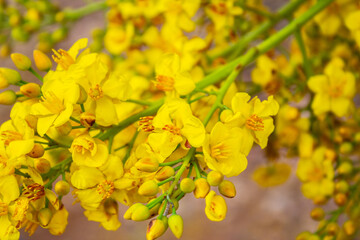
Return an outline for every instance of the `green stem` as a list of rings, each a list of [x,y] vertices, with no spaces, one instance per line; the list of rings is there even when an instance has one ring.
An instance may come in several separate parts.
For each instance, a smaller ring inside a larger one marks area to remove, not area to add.
[[[159,164],[159,166],[172,166],[178,163],[183,161],[185,159],[182,158],[174,161],[162,163]]]
[[[246,5],[246,4],[239,2],[235,4],[237,5],[244,9],[244,10],[252,12],[258,15],[262,16],[271,20],[275,20],[276,18],[277,17],[273,14],[269,12],[263,11],[254,7]]]
[[[166,197],[166,194],[164,193],[158,197],[153,201],[152,202],[147,204],[146,206],[150,209],[157,205],[157,204],[162,202]]]
[[[167,179],[157,183],[158,186],[160,186],[166,183],[174,180],[174,177],[171,177]]]
[[[15,174],[18,175],[22,176],[26,178],[30,178],[30,175],[26,173],[21,172],[19,169],[15,169]]]
[[[70,117],[71,120],[77,123],[81,124],[81,122],[73,117]]]
[[[198,163],[196,162],[198,161],[194,161],[194,165],[193,163],[196,173],[196,177],[197,179],[202,177],[201,176],[201,175]]]
[[[311,66],[311,62],[307,55],[306,48],[302,37],[301,32],[300,30],[297,30],[294,34],[297,42],[299,46],[300,50],[302,54],[303,65],[307,79],[308,79],[313,75],[312,72]]]
[[[210,56],[211,59],[215,59],[221,56],[225,56],[230,54],[233,56],[239,56],[240,53],[244,51],[249,44],[251,42],[262,34],[267,31],[281,20],[286,17],[290,15],[296,10],[297,10],[299,6],[305,2],[306,1],[300,0],[295,0],[297,1],[292,1],[290,2],[279,10],[278,13],[274,14],[272,19],[265,22],[260,25],[255,29],[245,35],[245,36],[241,37],[239,41],[233,45],[224,50],[222,53],[212,56]]]
[[[255,47],[250,49],[243,55],[208,75],[199,82],[197,84],[197,88],[203,89],[208,86],[216,83],[220,79],[225,77],[238,66],[247,66],[252,62],[259,56],[267,52],[280,43],[288,37],[327,6],[335,0],[322,0],[316,2],[312,7],[299,17],[295,19],[285,27],[278,32],[267,39]]]
[[[43,82],[43,78],[32,68],[30,67],[28,71],[29,71],[42,82]]]
[[[106,3],[106,1],[98,1],[100,2],[95,2],[88,4],[83,7],[77,9],[73,9],[64,11],[65,17],[65,19],[69,20],[74,21],[85,16],[95,12],[98,11],[104,10],[108,7]]]
[[[136,139],[139,133],[139,131],[136,131],[133,137],[129,143],[128,146],[129,146],[125,155],[122,161],[123,163],[124,164],[125,164],[131,153],[131,151],[132,149]],[[112,136],[110,136],[110,139],[114,137]]]
[[[129,99],[124,102],[127,102],[134,103],[140,105],[147,106],[151,106],[152,104],[151,102],[138,100],[133,99]]]
[[[169,188],[167,192],[167,195],[171,195],[181,176],[185,170],[187,166],[192,158],[194,154],[196,149],[195,148],[191,148],[186,156],[185,155],[184,161],[180,168],[176,174],[173,182]]]

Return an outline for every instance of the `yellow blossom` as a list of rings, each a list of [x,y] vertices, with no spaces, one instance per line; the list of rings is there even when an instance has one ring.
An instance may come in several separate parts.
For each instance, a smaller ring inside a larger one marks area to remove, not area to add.
[[[205,211],[206,215],[210,221],[221,221],[225,219],[227,211],[227,206],[225,201],[223,197],[219,195],[216,195],[215,191],[210,191],[207,195],[205,199],[206,204]]]

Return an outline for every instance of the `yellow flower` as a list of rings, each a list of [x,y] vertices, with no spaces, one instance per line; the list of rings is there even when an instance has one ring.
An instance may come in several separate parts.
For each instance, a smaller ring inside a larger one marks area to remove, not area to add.
[[[244,142],[246,141],[244,138],[244,130],[237,128],[230,128],[218,121],[214,127],[211,132],[211,134],[206,137],[203,145],[204,159],[209,168],[221,172],[224,176],[230,177],[238,175],[247,168],[247,161],[246,156],[243,151]]]
[[[247,93],[237,93],[232,100],[232,113],[229,109],[222,112],[221,117],[222,121],[227,125],[235,127],[240,127],[245,129],[244,134],[245,134],[244,138],[246,139],[244,146],[244,154],[247,155],[251,149],[252,145],[254,141],[259,144],[261,148],[266,148],[268,140],[268,136],[273,132],[274,128],[272,116],[276,115],[279,109],[279,105],[274,99],[272,95],[268,99],[261,102],[257,97],[253,98],[249,103],[250,97]]]
[[[152,122],[154,129],[148,138],[149,145],[151,146],[155,153],[160,155],[162,159],[167,158],[176,148],[178,144],[187,140],[192,147],[200,147],[204,141],[205,135],[205,130],[201,121],[197,118],[193,116],[189,105],[184,100],[175,98],[173,99],[169,99],[159,110]]]
[[[234,1],[232,0],[211,0],[211,2],[205,9],[206,14],[210,17],[215,26],[216,31],[218,31],[224,28],[228,27],[232,27],[234,23],[234,16],[240,15],[244,12],[243,11],[240,7],[234,6]]]
[[[284,163],[275,163],[267,166],[262,166],[257,168],[254,172],[252,176],[253,180],[263,187],[270,187],[280,185],[287,181],[289,177],[291,172],[291,168],[288,164]]]
[[[302,191],[305,197],[312,199],[321,198],[331,196],[334,190],[334,180],[333,182],[334,174],[334,169],[332,165],[332,161],[326,158],[326,147],[321,147],[316,149],[311,158],[301,158],[299,161],[296,174],[303,183],[302,187]]]
[[[167,93],[177,93],[181,95],[185,95],[189,93],[195,89],[195,84],[191,76],[188,72],[183,72],[181,69],[179,56],[176,54],[167,54],[162,57],[160,61],[156,66],[156,78],[155,85],[158,89],[166,92]]]
[[[13,203],[19,196],[20,194],[17,179],[12,175],[0,177],[0,193],[1,191],[0,198],[0,239],[19,239],[20,235],[19,231],[17,230],[16,226],[14,226],[10,220],[11,218],[9,210],[9,205]]]
[[[114,231],[118,229],[121,225],[120,221],[118,219],[118,205],[116,201],[110,198],[100,205],[100,207],[94,210],[87,210],[83,213],[87,218],[89,221],[93,221],[100,222],[101,226],[105,229],[109,231]]]
[[[310,90],[316,94],[311,105],[313,110],[316,115],[320,115],[330,111],[339,117],[347,115],[353,103],[352,99],[355,94],[356,89],[355,86],[355,79],[354,75],[350,72],[343,71],[344,63],[340,58],[334,58],[326,67],[323,75],[317,75],[310,78],[307,83]]]
[[[75,193],[81,204],[85,209],[94,210],[98,209],[103,202],[107,199],[111,197],[116,197],[120,187],[121,187],[121,182],[120,180],[124,173],[123,168],[122,162],[120,158],[114,155],[110,155],[105,164],[99,168],[89,167],[83,166],[73,172],[71,178],[71,182],[73,186],[76,190]]]
[[[346,17],[345,22],[346,26],[351,32],[358,46],[360,46],[360,23],[359,25],[360,19],[360,10],[358,10],[351,13]]]
[[[106,161],[108,157],[108,152],[107,145],[99,139],[93,139],[90,135],[86,134],[82,134],[74,139],[71,146],[70,151],[72,154],[73,162],[80,166],[95,167],[99,167],[103,165]]]
[[[107,31],[104,38],[104,43],[105,47],[111,54],[118,55],[127,50],[130,45],[131,44],[134,33],[134,27],[132,23],[128,22],[125,26],[110,27]]]
[[[216,195],[215,191],[210,191],[207,195],[205,199],[206,205],[205,209],[205,213],[209,220],[214,221],[221,221],[225,219],[227,211],[227,206],[225,201],[223,197],[219,195]]]

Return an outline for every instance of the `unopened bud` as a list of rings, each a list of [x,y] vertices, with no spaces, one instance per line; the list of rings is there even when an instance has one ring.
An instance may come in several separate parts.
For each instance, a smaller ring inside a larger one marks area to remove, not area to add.
[[[153,196],[157,194],[159,190],[159,186],[157,184],[155,180],[148,180],[141,185],[138,190],[138,193],[143,196]]]
[[[39,96],[41,91],[40,85],[35,83],[28,83],[20,87],[20,92],[24,95],[30,98],[34,98]]]
[[[343,162],[342,162],[338,168],[338,173],[341,175],[349,175],[351,174],[353,170],[353,166],[351,162],[349,161],[345,161]]]
[[[153,158],[143,158],[141,159],[135,163],[135,167],[140,171],[147,172],[153,172],[157,171],[159,167],[159,163],[157,159]]]
[[[152,219],[148,225],[146,235],[146,239],[149,240],[153,240],[159,237],[164,234],[167,229],[166,225],[165,225],[164,221],[163,221],[159,219]]]
[[[70,186],[68,182],[67,181],[61,180],[56,183],[54,189],[55,187],[55,192],[60,196],[62,196],[67,195],[70,191]]]
[[[223,180],[223,176],[220,172],[216,171],[213,171],[209,172],[207,176],[207,180],[210,186],[218,186]]]
[[[80,85],[79,86],[79,90],[80,92],[79,97],[77,101],[77,104],[82,104],[86,102],[88,95],[85,89]]]
[[[222,195],[226,197],[231,198],[235,197],[236,193],[236,189],[233,183],[227,180],[223,180],[218,187],[219,191]]]
[[[329,235],[335,236],[338,233],[339,229],[339,225],[335,222],[331,222],[327,225],[326,230]]]
[[[0,72],[0,89],[4,89],[8,87],[9,85],[8,81],[7,81],[3,75],[2,76]]]
[[[158,214],[160,206],[161,206],[161,203],[157,203],[155,206],[150,209],[150,215],[153,216]],[[151,200],[150,200],[148,204],[150,204],[157,199],[155,199],[155,198]]]
[[[36,158],[42,157],[44,155],[44,151],[45,151],[43,146],[41,144],[37,143],[35,143],[33,149],[27,154],[29,157]]]
[[[354,148],[353,147],[352,143],[349,142],[345,142],[341,144],[339,149],[340,153],[344,154],[348,154],[352,152]]]
[[[112,215],[117,215],[118,211],[118,204],[114,199],[110,198],[108,198],[104,203],[104,209],[107,214]]]
[[[181,216],[176,214],[174,214],[170,216],[168,220],[168,224],[172,232],[176,238],[180,239],[182,235],[183,231],[183,220]]]
[[[11,58],[16,67],[20,70],[25,71],[30,69],[31,67],[31,60],[26,56],[22,54],[18,53],[13,53],[12,55],[11,53]]]
[[[123,218],[127,220],[130,220],[133,213],[135,209],[141,205],[144,205],[140,203],[136,203],[132,205],[131,205],[125,213],[124,212]]]
[[[194,191],[195,187],[195,185],[194,181],[190,178],[184,178],[180,183],[180,189],[185,193],[189,193],[193,191]]]
[[[41,174],[44,174],[49,172],[51,168],[51,164],[50,163],[47,159],[43,158],[38,158],[34,160],[34,166],[37,171]]]
[[[15,92],[11,90],[7,90],[0,93],[0,104],[5,105],[13,105],[16,101],[17,97]]]
[[[360,132],[359,132],[357,133],[356,133],[354,137],[354,141],[357,143],[360,143]]]
[[[80,116],[80,122],[84,127],[89,128],[95,123],[95,115],[91,113],[85,112],[83,112]]]
[[[72,130],[72,126],[70,122],[71,121],[68,121],[64,123],[64,124],[57,127],[56,128],[57,131],[59,135],[63,136],[67,136],[71,131]]]
[[[204,198],[206,197],[210,190],[210,186],[206,179],[202,178],[200,178],[195,180],[195,188],[193,193],[196,198]]]
[[[352,220],[348,220],[344,223],[343,228],[344,230],[347,235],[349,235],[349,236],[354,234],[356,230],[356,228],[354,222]]]
[[[348,183],[344,180],[342,180],[338,182],[335,185],[335,191],[338,193],[347,193],[349,191],[350,187]]]
[[[141,204],[136,207],[131,215],[131,219],[134,221],[142,221],[147,220],[150,216],[150,212],[149,208],[142,204]]]
[[[305,232],[303,232],[299,234],[296,238],[296,240],[308,240],[308,239],[311,235],[311,233],[307,231]]]
[[[326,149],[325,154],[325,158],[331,160],[331,161],[335,161],[335,160],[337,156],[336,152],[332,149]]]
[[[165,166],[162,168],[156,173],[155,178],[156,180],[161,181],[162,181],[171,177],[174,176],[175,172],[173,168],[169,166]]]
[[[347,200],[347,196],[343,193],[337,193],[334,197],[334,202],[339,206],[344,206],[346,204]]]
[[[314,219],[316,221],[320,221],[325,217],[325,213],[323,209],[319,207],[317,207],[313,209],[310,214],[312,219]]]
[[[294,107],[288,107],[287,110],[287,114],[285,116],[286,120],[291,121],[298,119],[298,118],[300,115],[300,113],[298,109]]]
[[[50,222],[52,218],[53,215],[51,210],[48,208],[42,208],[38,213],[38,219],[40,223],[40,224],[42,227],[46,227]]]
[[[33,56],[35,64],[38,70],[47,72],[48,71],[51,69],[52,65],[52,63],[50,59],[47,55],[42,52],[38,50],[34,50],[33,52]]]

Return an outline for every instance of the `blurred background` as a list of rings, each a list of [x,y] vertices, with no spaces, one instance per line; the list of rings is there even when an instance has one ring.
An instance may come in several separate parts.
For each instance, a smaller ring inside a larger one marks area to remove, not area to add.
[[[258,165],[265,163],[262,150],[255,146],[248,157],[249,165],[245,172],[236,178],[232,178],[237,190],[236,198],[226,200],[228,207],[228,212],[225,220],[221,222],[210,222],[204,213],[205,199],[196,199],[192,194],[188,194],[181,202],[178,212],[184,218],[184,228],[183,239],[214,240],[218,239],[235,240],[257,240],[261,239],[272,240],[286,240],[293,239],[302,231],[316,229],[316,222],[311,219],[309,215],[312,206],[311,201],[307,199],[301,194],[299,181],[293,171],[288,181],[281,186],[270,188],[262,188],[250,179],[252,173]],[[79,204],[74,204],[74,197],[70,194],[63,198],[64,204],[70,213],[66,232],[61,236],[53,236],[45,229],[39,227],[33,236],[29,237],[26,233],[22,232],[20,239],[34,239],[38,240],[49,239],[64,239],[69,240],[78,239],[93,240],[97,239],[108,240],[119,239],[130,240],[145,239],[146,226],[148,222],[133,222],[119,219],[123,224],[116,232],[109,232],[100,227],[98,223],[87,221]],[[77,21],[72,27],[67,38],[55,47],[67,49],[78,39],[85,37],[91,39],[91,30],[95,28],[102,28],[105,24],[104,18],[105,12],[98,12]],[[30,57],[37,41],[35,35],[28,43],[16,44],[14,51],[24,54]],[[74,0],[57,0],[59,6],[77,8],[90,1]],[[275,10],[288,1],[278,0],[263,0],[266,5]],[[0,106],[0,123],[9,119],[10,107]],[[7,59],[0,59],[0,67],[16,68],[8,57]],[[159,239],[175,239],[170,230]],[[295,167],[298,159],[285,159],[281,159]],[[23,78],[27,80],[31,79],[35,80],[32,75],[23,74]],[[120,219],[125,211],[126,207],[120,207]]]

